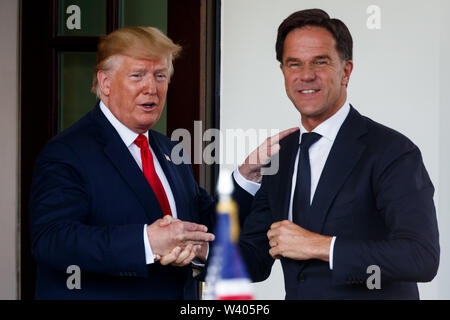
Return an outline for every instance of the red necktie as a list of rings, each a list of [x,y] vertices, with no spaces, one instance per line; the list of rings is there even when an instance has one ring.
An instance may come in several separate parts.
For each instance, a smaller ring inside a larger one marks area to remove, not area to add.
[[[155,194],[162,209],[163,215],[172,215],[170,207],[167,196],[165,192],[162,184],[155,170],[153,159],[153,156],[149,148],[149,144],[146,136],[141,134],[136,139],[134,142],[140,149],[141,155],[143,172]]]

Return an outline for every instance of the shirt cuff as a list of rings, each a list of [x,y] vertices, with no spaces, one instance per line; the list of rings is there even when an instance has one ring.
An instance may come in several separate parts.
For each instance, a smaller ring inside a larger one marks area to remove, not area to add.
[[[146,264],[153,264],[155,261],[155,257],[152,251],[148,237],[147,232],[147,224],[144,225],[143,236],[144,240],[145,254]]]
[[[205,266],[205,262],[204,264],[199,258],[195,258],[190,262],[194,265],[199,267],[203,267]],[[208,259],[209,253],[209,244],[208,242],[207,247],[206,260]]]
[[[248,180],[241,175],[238,169],[239,168],[236,168],[233,173],[233,177],[238,185],[253,196],[254,196],[259,189],[261,185],[260,183],[256,183],[252,181]]]
[[[329,264],[330,270],[333,270],[333,258],[334,246],[336,238],[336,236],[335,235],[332,239],[330,246],[329,257]]]

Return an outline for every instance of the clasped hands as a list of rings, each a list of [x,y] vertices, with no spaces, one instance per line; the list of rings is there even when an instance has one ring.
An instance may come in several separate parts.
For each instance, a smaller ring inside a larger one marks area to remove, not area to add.
[[[147,233],[153,253],[155,256],[155,261],[159,261],[163,265],[184,266],[190,263],[195,257],[205,263],[208,250],[208,242],[214,241],[214,234],[206,232],[208,231],[206,226],[173,218],[172,216],[166,215],[163,219],[159,219],[147,227]]]

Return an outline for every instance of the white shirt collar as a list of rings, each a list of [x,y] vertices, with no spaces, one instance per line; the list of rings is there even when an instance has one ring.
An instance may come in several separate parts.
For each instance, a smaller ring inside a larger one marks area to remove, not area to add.
[[[338,133],[341,126],[345,120],[350,111],[350,104],[346,100],[342,107],[332,116],[320,124],[315,128],[311,131],[317,133],[332,142],[334,141]],[[300,120],[300,134],[299,143],[301,142],[301,138],[302,134],[308,132],[304,127]]]
[[[109,109],[103,102],[104,101],[100,101],[100,109],[111,124],[116,130],[127,147],[130,147],[134,142],[139,135],[139,134],[133,131],[127,127],[116,118]],[[144,132],[146,133],[142,133],[147,137],[148,140],[148,131]]]

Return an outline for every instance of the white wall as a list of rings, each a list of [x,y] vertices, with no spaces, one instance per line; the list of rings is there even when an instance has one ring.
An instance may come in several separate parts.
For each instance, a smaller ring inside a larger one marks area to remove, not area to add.
[[[0,299],[17,299],[17,262],[16,245],[18,238],[18,200],[17,196],[18,192],[18,19],[19,13],[17,0],[1,0],[0,5],[0,95],[1,100],[0,107],[0,144],[1,148],[0,157]]]
[[[450,113],[450,82],[449,78],[450,72],[450,28],[449,24],[450,5],[450,1],[441,0],[440,11],[440,21],[441,25],[440,32],[440,54],[439,67],[440,71],[439,78],[440,84],[439,89],[439,136],[438,140],[439,148],[439,183],[436,187],[440,193],[437,199],[439,209],[438,215],[440,231],[441,249],[441,260],[439,272],[435,282],[438,281],[438,298],[443,299],[450,299],[450,201],[449,197],[450,193],[450,135],[449,131]]]
[[[266,128],[277,128],[282,129],[299,125],[299,114],[285,95],[283,78],[275,57],[275,40],[278,26],[288,15],[298,10],[310,8],[322,8],[332,16],[341,19],[350,28],[354,41],[354,68],[349,87],[349,101],[364,115],[404,133],[418,145],[422,152],[426,166],[436,189],[435,201],[438,212],[441,246],[441,262],[438,276],[430,283],[419,285],[422,299],[450,299],[450,218],[448,214],[450,207],[450,147],[448,125],[450,118],[450,63],[448,58],[450,54],[450,3],[445,0],[342,0],[338,1],[328,0],[222,0],[221,128]],[[255,284],[258,299],[284,299],[284,285],[280,265],[276,264],[269,279],[260,284]],[[365,12],[369,5],[378,5],[381,10],[381,30],[369,30],[365,24],[369,15]],[[244,158],[246,152],[242,149],[238,161]]]

